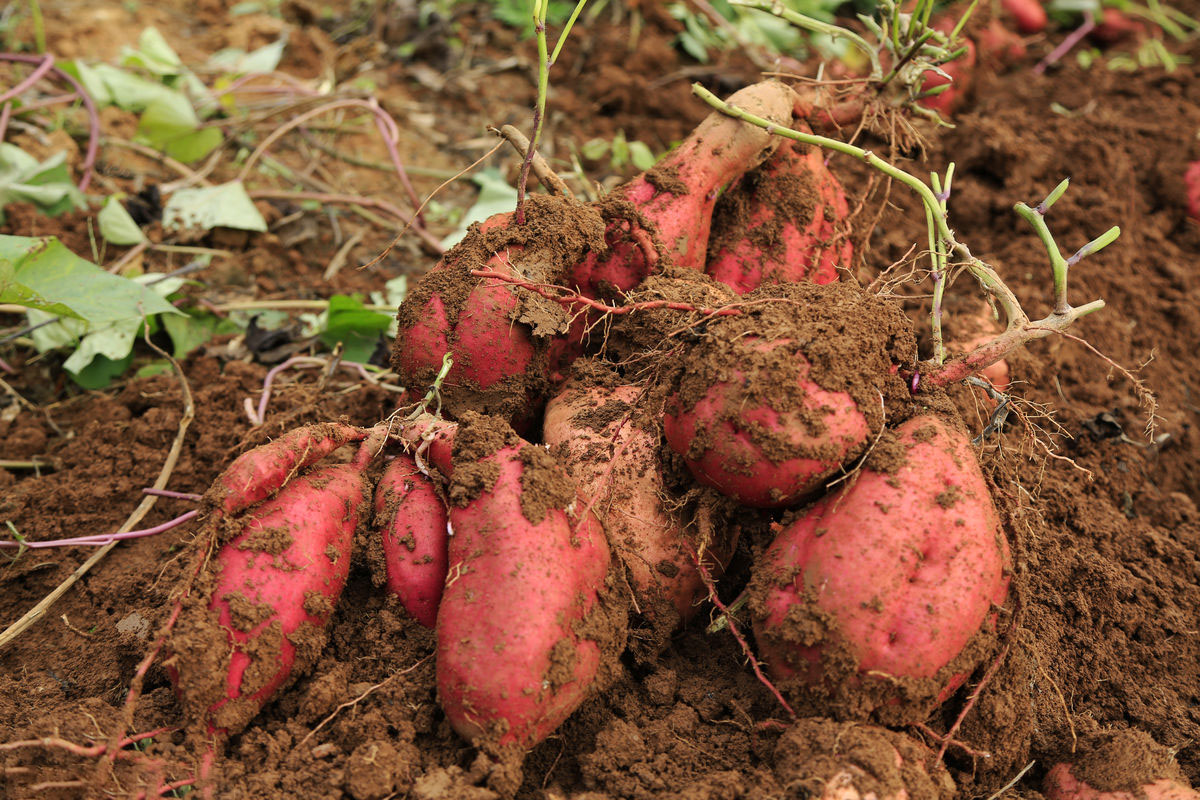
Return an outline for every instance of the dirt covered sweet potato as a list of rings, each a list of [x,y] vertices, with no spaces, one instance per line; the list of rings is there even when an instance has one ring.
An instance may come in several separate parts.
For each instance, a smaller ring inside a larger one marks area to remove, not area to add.
[[[373,529],[377,537],[382,570],[381,581],[415,619],[427,628],[434,628],[447,572],[448,521],[446,508],[433,483],[410,455],[400,454],[388,465],[375,488]]]
[[[850,715],[877,713],[883,721],[917,722],[964,680],[982,657],[981,647],[969,647],[1006,599],[1010,572],[1009,550],[996,510],[965,432],[937,416],[921,415],[908,420],[881,441],[861,471],[842,488],[801,512],[781,530],[755,569],[750,588],[757,645],[773,677],[796,689],[798,695]]]
[[[629,291],[655,270],[668,265],[703,270],[713,211],[719,189],[767,158],[780,140],[756,126],[714,111],[680,144],[651,169],[613,191],[600,205],[608,221],[606,250],[594,252],[571,271],[569,282],[590,297],[611,296],[614,290]],[[726,102],[784,126],[790,123],[794,96],[786,84],[770,79],[747,87],[731,95]]]
[[[453,729],[469,740],[529,748],[542,741],[560,725],[590,693],[606,659],[620,649],[619,635],[599,606],[611,558],[604,534],[594,515],[575,517],[582,510],[575,486],[543,447],[524,442],[499,420],[467,412],[454,435],[449,517],[453,532],[449,545],[449,570],[437,624],[437,683],[440,702]]]
[[[785,140],[766,163],[744,175],[718,199],[713,215],[713,223],[705,272],[742,295],[762,284],[807,281],[824,284],[838,280],[838,267],[849,268],[852,252],[845,223],[849,210],[842,186],[826,167],[822,150]]]
[[[896,307],[847,283],[823,285],[785,284],[760,289],[746,295],[746,314],[712,319],[703,336],[683,351],[673,379],[676,388],[667,403],[663,425],[668,444],[685,462],[695,479],[747,505],[758,507],[787,507],[816,492],[849,461],[861,455],[883,424],[884,399],[889,396],[906,397],[908,392],[895,374],[895,365],[915,351],[910,326]]]
[[[1048,800],[1200,800],[1200,794],[1191,787],[1175,759],[1175,753],[1155,742],[1147,733],[1134,729],[1104,731],[1086,737],[1080,741],[1069,760],[1052,765],[1043,779],[1042,792]]]
[[[237,516],[215,518],[213,524],[219,526],[218,548],[184,604],[169,646],[173,674],[189,723],[210,734],[232,735],[243,729],[284,684],[313,666],[326,642],[326,627],[350,570],[352,541],[361,517],[369,513],[370,491],[359,466],[347,464],[316,468],[291,480],[273,497]]]
[[[719,576],[732,548],[725,531],[716,542],[712,524],[687,531],[684,522],[664,506],[666,495],[659,456],[660,432],[637,402],[644,395],[644,387],[633,385],[590,385],[573,379],[547,405],[542,437],[576,484],[603,524],[614,553],[622,560],[640,612],[668,632],[692,617],[707,592],[696,564],[696,554],[703,552],[709,573]]]

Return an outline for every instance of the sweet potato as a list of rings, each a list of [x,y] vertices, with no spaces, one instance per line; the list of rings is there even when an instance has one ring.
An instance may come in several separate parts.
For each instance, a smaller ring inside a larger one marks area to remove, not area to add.
[[[780,532],[757,567],[752,582],[756,638],[771,675],[843,704],[851,698],[861,712],[897,702],[902,693],[917,702],[888,712],[894,719],[921,720],[930,708],[928,700],[944,700],[975,666],[981,654],[967,647],[1006,598],[1009,580],[1009,551],[989,492],[965,433],[936,416],[921,415],[898,426],[893,441],[882,441],[870,460],[847,487],[815,503]]]
[[[852,251],[844,225],[839,225],[849,212],[842,186],[826,167],[821,150],[785,140],[763,166],[744,175],[717,201],[705,272],[742,295],[762,284],[809,280],[819,284],[838,280],[837,267],[849,268]]]
[[[1121,10],[1111,7],[1106,7],[1101,10],[1101,15],[1097,25],[1089,34],[1089,38],[1102,44],[1107,45],[1115,44],[1126,39],[1141,40],[1146,34],[1146,25],[1141,21],[1133,18]]]
[[[1200,800],[1200,793],[1191,788],[1175,759],[1174,753],[1156,742],[1147,734],[1137,730],[1127,729],[1100,732],[1084,738],[1076,749],[1073,763],[1057,763],[1049,769],[1043,781],[1042,791],[1048,800],[1165,800]]]
[[[170,647],[176,684],[188,719],[199,722],[207,734],[233,735],[243,729],[284,683],[312,667],[325,643],[327,625],[349,572],[351,543],[361,515],[367,511],[371,493],[358,465],[340,465],[316,468],[290,481],[276,496],[238,516],[217,520],[229,534],[183,607]]]
[[[1046,28],[1048,21],[1047,13],[1041,0],[1001,0],[1001,7],[1008,15],[1012,17],[1018,31],[1023,34],[1028,35],[1041,32]]]
[[[1027,54],[1027,47],[1024,41],[1018,34],[1006,27],[997,19],[991,19],[983,29],[974,34],[974,38],[979,56],[984,62],[1007,66],[1023,60]]]
[[[842,465],[864,452],[871,437],[882,428],[883,393],[902,389],[890,375],[893,361],[912,348],[910,327],[898,310],[848,284],[783,284],[747,294],[749,313],[710,321],[705,336],[684,352],[675,382],[677,389],[668,399],[663,421],[667,444],[680,455],[697,480],[751,507],[787,507],[815,493]]]
[[[677,266],[703,270],[712,215],[719,189],[768,157],[779,141],[762,129],[714,110],[678,147],[651,169],[615,190],[602,204],[610,220],[606,234],[607,250],[591,254],[570,272],[569,282],[591,298],[632,289],[663,261]],[[727,102],[781,125],[789,125],[794,97],[790,89],[778,81],[770,80],[749,86],[731,95]]]
[[[465,238],[416,284],[399,308],[397,337],[392,353],[392,365],[408,387],[423,387],[432,383],[448,353],[454,362],[442,385],[442,397],[449,413],[474,410],[501,416],[523,430],[535,420],[558,362],[573,355],[555,347],[569,326],[569,315],[562,307],[533,293],[496,279],[476,277],[472,272],[483,270],[538,284],[561,283],[568,269],[581,261],[587,253],[604,248],[604,222],[599,212],[580,203],[554,197],[532,196],[526,202],[526,225],[516,226],[511,213],[497,215],[471,229]]]
[[[454,436],[449,518],[454,532],[449,544],[449,574],[437,620],[437,682],[440,701],[452,728],[469,740],[530,747],[544,740],[588,695],[601,665],[604,638],[594,614],[610,563],[608,546],[595,516],[577,519],[571,514],[580,510],[575,487],[544,448],[521,441],[505,424],[467,412]]]
[[[324,458],[342,445],[363,440],[367,435],[367,430],[337,423],[322,423],[294,429],[274,441],[243,453],[220,475],[205,495],[205,503],[226,515],[236,514],[263,500],[283,487],[285,483],[300,471]]]
[[[1184,182],[1188,217],[1200,223],[1200,160],[1191,162],[1185,170]]]
[[[388,590],[398,597],[406,610],[421,624],[429,628],[434,627],[446,577],[448,526],[447,511],[431,480],[421,472],[411,455],[399,455],[388,466],[376,485],[374,499],[375,517],[373,527],[380,537],[385,580]]]
[[[692,618],[706,592],[693,554],[702,549],[694,544],[680,521],[662,505],[665,492],[659,458],[659,432],[634,405],[644,389],[633,385],[584,387],[570,382],[547,405],[543,428],[543,439],[575,482],[602,522],[611,546],[623,563],[641,612],[668,630]],[[732,547],[725,540],[704,542],[708,570],[719,575]]]

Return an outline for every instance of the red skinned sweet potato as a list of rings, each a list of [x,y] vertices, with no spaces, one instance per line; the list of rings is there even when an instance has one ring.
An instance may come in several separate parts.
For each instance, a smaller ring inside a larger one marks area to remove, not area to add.
[[[1001,7],[1012,18],[1017,29],[1020,33],[1027,35],[1041,32],[1046,28],[1048,21],[1047,13],[1041,0],[1001,0]]]
[[[583,387],[570,383],[547,404],[542,438],[575,482],[602,522],[610,544],[623,563],[641,612],[671,629],[692,618],[707,591],[695,562],[696,547],[679,520],[663,507],[664,488],[659,457],[659,434],[634,407],[644,388],[635,385]],[[731,549],[729,541],[706,542],[706,565],[711,574],[720,575]]]
[[[447,511],[431,480],[419,469],[412,456],[398,455],[387,467],[376,486],[374,499],[375,513],[374,530],[380,535],[386,585],[389,591],[397,596],[407,611],[421,624],[429,628],[434,627],[446,577],[448,526]]]
[[[987,487],[965,433],[934,416],[918,416],[898,426],[894,442],[882,442],[862,471],[845,488],[817,502],[778,534],[751,580],[757,644],[773,678],[792,680],[838,702],[866,690],[854,703],[869,710],[898,702],[898,680],[928,681],[926,702],[889,710],[900,719],[922,720],[932,701],[944,700],[977,664],[963,662],[964,650],[1006,598],[1009,580],[1009,550]]]
[[[1133,18],[1121,10],[1111,7],[1106,7],[1101,10],[1101,16],[1095,28],[1089,33],[1089,37],[1095,41],[1105,45],[1115,44],[1126,39],[1133,39],[1138,40],[1144,37],[1146,33],[1146,25],[1141,21]]]
[[[727,380],[714,384],[704,396],[689,406],[673,395],[663,420],[667,443],[682,457],[697,480],[753,507],[785,507],[812,493],[844,463],[864,450],[872,428],[849,394],[825,390],[809,376],[809,362],[791,340],[769,341],[752,336],[738,340],[738,347],[767,361],[785,359],[796,365],[795,388],[799,400],[791,407],[779,407],[769,402],[747,402],[746,388],[768,379],[767,369],[754,369],[755,363],[748,360],[744,368],[731,368]]]
[[[761,128],[714,111],[676,148],[650,170],[615,190],[602,204],[610,217],[606,238],[608,250],[592,254],[571,271],[568,281],[590,298],[632,289],[656,268],[661,258],[676,266],[703,269],[706,256],[712,213],[719,189],[768,157],[779,141]],[[790,123],[794,96],[788,87],[774,80],[754,84],[731,95],[726,101],[783,126]]]
[[[171,642],[173,673],[188,718],[200,723],[207,734],[231,735],[242,730],[283,684],[312,667],[325,643],[326,627],[347,577],[351,560],[351,545],[361,514],[367,513],[371,494],[358,465],[340,465],[316,468],[291,480],[276,496],[238,516],[217,520],[223,528],[218,551],[184,605]]]
[[[337,423],[323,423],[296,428],[273,441],[242,454],[219,476],[205,496],[205,502],[227,515],[235,514],[265,499],[278,490],[294,475],[324,458],[343,445],[362,440],[367,436],[367,430]]]
[[[1072,755],[1072,762],[1053,764],[1043,779],[1042,792],[1048,800],[1200,800],[1200,794],[1190,786],[1175,758],[1175,753],[1154,741],[1147,733],[1134,729],[1119,729],[1100,732],[1083,737]]]
[[[449,517],[453,532],[449,545],[449,572],[437,622],[437,682],[440,701],[452,727],[466,739],[530,747],[546,739],[588,695],[601,665],[603,644],[593,617],[611,560],[603,531],[593,515],[578,520],[571,515],[579,510],[575,487],[544,448],[521,441],[507,426],[468,412],[454,435]]]
[[[741,177],[716,203],[705,273],[743,294],[764,283],[807,281],[826,283],[838,280],[837,266],[849,267],[852,251],[846,231],[838,225],[850,212],[841,185],[826,167],[821,150],[785,140],[765,164]]]
[[[1023,39],[1013,31],[1005,26],[997,19],[991,19],[983,29],[974,34],[974,40],[977,46],[978,54],[983,61],[1001,65],[1011,65],[1024,59],[1027,54],[1027,48]]]
[[[1200,160],[1189,163],[1185,171],[1184,180],[1188,216],[1200,223]]]

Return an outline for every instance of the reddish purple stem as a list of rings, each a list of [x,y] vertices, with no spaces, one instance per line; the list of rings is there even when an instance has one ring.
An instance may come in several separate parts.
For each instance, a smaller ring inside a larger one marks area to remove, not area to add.
[[[1087,14],[1084,23],[1069,35],[1040,62],[1032,70],[1033,74],[1042,75],[1048,67],[1058,61],[1064,56],[1089,33],[1096,27],[1095,19],[1091,14]]]
[[[10,375],[16,375],[16,370],[4,360],[5,359],[0,358],[0,370]]]
[[[198,510],[193,510],[162,524],[151,528],[106,535],[97,535],[47,541],[31,542],[22,542],[10,540],[0,540],[0,548],[21,548],[38,549],[71,546],[97,546],[106,545],[115,541],[145,537],[164,532],[180,525],[200,515]]]
[[[257,410],[257,418],[251,418],[251,424],[260,425],[264,422],[266,411],[270,401],[272,384],[276,376],[284,370],[294,366],[310,368],[328,366],[329,362],[308,356],[295,356],[269,370],[264,380],[263,392]],[[371,381],[371,377],[367,370],[360,364],[353,362],[340,362],[340,366],[355,369],[364,380]],[[246,403],[248,411],[250,407],[248,397]]]
[[[54,57],[51,55],[46,55],[29,76],[6,92],[0,95],[0,103],[6,102],[23,93],[34,86],[54,65]]]
[[[82,169],[83,174],[77,186],[81,192],[86,190],[90,183],[98,150],[100,127],[100,119],[94,102],[86,90],[73,76],[53,64],[53,57],[10,53],[0,53],[0,61],[9,61],[36,64],[40,68],[45,64],[47,71],[53,73],[70,84],[83,103],[89,118],[89,139]]]

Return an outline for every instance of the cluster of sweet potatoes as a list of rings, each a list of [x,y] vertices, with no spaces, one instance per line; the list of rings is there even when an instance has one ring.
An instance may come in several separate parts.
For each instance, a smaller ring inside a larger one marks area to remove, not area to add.
[[[821,153],[729,116],[714,114],[658,165],[593,205],[547,195],[528,198],[523,224],[507,213],[480,224],[417,284],[401,308],[393,365],[408,387],[430,386],[448,356],[453,366],[437,383],[439,414],[420,409],[369,429],[333,424],[302,428],[240,457],[207,494],[210,537],[170,647],[178,689],[195,727],[212,736],[236,734],[284,684],[312,665],[348,574],[356,530],[369,536],[378,585],[395,594],[418,623],[436,629],[436,672],[441,706],[452,729],[477,744],[526,749],[544,740],[619,668],[622,653],[649,660],[716,595],[744,598],[732,620],[753,635],[754,655],[799,713],[899,724],[921,722],[990,655],[1010,584],[1009,550],[997,511],[965,430],[944,397],[914,387],[915,334],[896,304],[866,292],[853,278],[849,204]],[[787,86],[770,80],[735,93],[729,102],[781,126],[792,126],[795,97]]]

